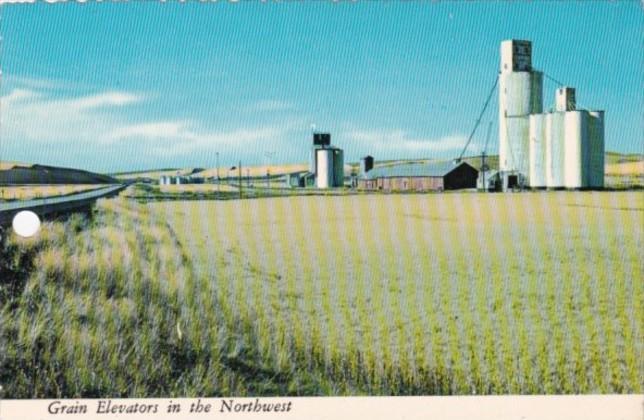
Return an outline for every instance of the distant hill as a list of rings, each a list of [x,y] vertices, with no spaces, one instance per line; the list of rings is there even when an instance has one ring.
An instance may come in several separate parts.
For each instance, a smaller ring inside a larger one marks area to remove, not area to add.
[[[625,176],[644,175],[644,159],[639,161],[627,162],[608,164],[605,167],[605,171],[606,175]]]
[[[445,159],[422,159],[392,160],[374,161],[374,167],[381,167],[394,166],[404,164],[429,163],[432,162],[445,162]],[[480,156],[471,156],[469,157],[465,157],[461,160],[478,169],[479,169],[482,163]],[[490,156],[486,156],[486,163],[493,171],[498,169],[498,155],[492,155]],[[354,164],[357,168],[359,164]]]
[[[6,170],[11,169],[17,166],[25,167],[29,167],[32,165],[28,164],[19,162],[9,161],[4,161],[0,162],[0,170]]]
[[[138,171],[115,173],[111,175],[122,181],[153,180],[159,180],[161,176],[172,176],[176,175],[183,176],[195,174],[199,173],[202,170],[199,168],[162,168],[158,169],[146,170]]]
[[[644,154],[637,154],[633,153],[629,154],[625,154],[614,152],[605,152],[605,164],[608,165],[625,163],[634,162],[644,161]]]
[[[605,157],[605,171],[606,175],[644,175],[644,155],[640,154],[623,154],[615,152],[606,152]],[[486,156],[486,164],[493,170],[498,170],[499,159],[497,155]],[[428,162],[432,160],[424,160],[397,161],[384,161],[380,163],[376,162],[376,166],[382,166],[405,163]],[[464,157],[463,160],[474,167],[479,169],[481,165],[481,156],[472,156],[470,157]]]
[[[0,184],[6,185],[19,184],[118,184],[119,181],[107,175],[98,174],[83,170],[41,165],[31,165],[19,163],[4,163],[0,168]]]
[[[132,181],[145,179],[152,180],[157,180],[163,175],[194,175],[206,178],[215,177],[217,173],[217,168],[162,168],[150,170],[116,173],[112,175],[118,179]],[[615,152],[606,152],[606,174],[636,174],[642,172],[642,163],[637,162],[644,162],[644,155],[638,154],[623,154]],[[300,163],[298,164],[279,164],[267,166],[266,165],[242,167],[242,176],[260,177],[265,176],[268,169],[272,176],[284,175],[290,173],[308,171],[308,163]],[[429,159],[425,158],[413,159],[398,159],[380,160],[376,158],[374,163],[375,167],[381,167],[405,164],[445,161],[445,159]],[[237,169],[230,171],[228,166],[220,166],[219,173],[221,178],[234,177],[238,176]],[[471,156],[461,159],[477,169],[481,166],[481,156]],[[359,162],[346,162],[344,171],[347,176],[352,172],[359,172]],[[491,170],[498,170],[498,155],[486,156],[486,162]]]

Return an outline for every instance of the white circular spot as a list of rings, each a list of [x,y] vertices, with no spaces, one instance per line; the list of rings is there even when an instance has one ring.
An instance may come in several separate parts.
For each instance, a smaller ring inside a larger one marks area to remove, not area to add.
[[[14,216],[12,224],[13,229],[16,234],[23,237],[30,237],[36,234],[40,228],[41,223],[39,218],[34,212],[26,210],[27,211],[21,211]]]

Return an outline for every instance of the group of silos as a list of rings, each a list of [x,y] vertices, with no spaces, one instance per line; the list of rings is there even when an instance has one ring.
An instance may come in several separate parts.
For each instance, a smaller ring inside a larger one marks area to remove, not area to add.
[[[187,183],[185,179],[185,177],[180,176],[176,176],[162,175],[159,179],[159,184],[162,185],[178,185]]]
[[[317,188],[323,188],[342,187],[344,184],[344,163],[343,150],[336,147],[331,146],[331,137],[329,133],[313,133],[313,143],[310,157],[309,170],[315,177],[315,184]]]
[[[575,89],[568,87],[559,87],[556,92],[554,109],[543,114],[543,73],[532,68],[532,46],[530,41],[508,40],[501,43],[501,66],[499,78],[499,167],[503,191],[517,187],[542,188],[601,188],[604,184],[604,111],[576,110]]]
[[[162,175],[159,179],[159,185],[170,185],[193,184],[200,184],[204,183],[204,179],[199,177],[186,176],[178,175]]]

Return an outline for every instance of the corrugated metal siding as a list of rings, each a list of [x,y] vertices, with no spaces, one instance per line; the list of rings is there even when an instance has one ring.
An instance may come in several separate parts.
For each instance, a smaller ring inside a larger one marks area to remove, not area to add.
[[[528,115],[542,112],[542,91],[543,81],[542,74],[538,72],[510,72],[500,75],[499,84],[499,160],[500,170],[511,171],[515,170],[527,175],[528,171],[529,120]]]
[[[451,162],[433,162],[427,163],[405,164],[374,168],[365,175],[367,179],[385,178],[392,177],[442,177],[462,166],[472,167],[464,162],[457,164]]]
[[[570,111],[565,113],[565,128],[564,157],[565,161],[564,172],[564,184],[566,188],[580,188],[584,187],[583,176],[586,171],[587,161],[586,156],[587,152],[587,148],[583,141],[588,140],[587,123],[587,112],[583,111]]]
[[[600,188],[604,187],[604,163],[605,155],[604,132],[604,111],[591,111],[589,121],[589,154],[588,158],[589,160],[587,182],[587,186],[593,188]]]
[[[368,190],[399,191],[432,191],[444,189],[444,181],[443,177],[391,177],[387,178],[379,178],[375,180],[365,179],[358,179],[358,188]]]
[[[561,112],[554,112],[547,115],[546,148],[546,185],[550,188],[558,188],[564,186],[564,163],[565,127],[565,113]]]
[[[441,163],[399,165],[375,169],[369,172],[367,176],[358,180],[358,188],[370,190],[399,191],[433,191],[446,189],[475,188],[478,175],[478,171],[467,163],[462,163],[455,165],[451,162],[439,162]],[[421,175],[428,172],[440,175]]]
[[[534,114],[530,116],[530,140],[529,155],[530,159],[529,178],[529,185],[532,187],[546,187],[546,142],[547,120],[548,114]]]

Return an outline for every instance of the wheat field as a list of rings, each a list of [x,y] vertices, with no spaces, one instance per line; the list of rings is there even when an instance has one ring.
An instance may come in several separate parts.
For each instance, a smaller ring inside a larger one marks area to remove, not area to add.
[[[0,295],[3,308],[0,321],[0,382],[12,397],[61,396],[324,395],[626,393],[643,392],[642,337],[643,316],[642,263],[644,196],[636,192],[542,192],[510,194],[428,194],[266,198],[249,200],[164,202],[144,204],[123,198],[100,201],[92,221],[77,216],[65,223],[46,223],[38,238],[27,242],[10,235],[2,251],[13,257],[3,268],[24,280],[24,292]],[[21,275],[16,267],[25,267],[30,259],[34,267]]]
[[[472,194],[361,196],[315,198],[299,197],[227,202],[157,203],[153,211],[165,214],[194,263],[197,276],[216,279],[231,313],[255,320],[256,328],[304,356],[301,363],[347,379],[343,392],[351,392],[353,384],[367,387],[368,392],[404,392],[408,390],[446,394],[620,392],[641,390],[642,246],[643,196],[636,193],[575,193],[564,192],[493,195]],[[264,343],[266,353],[275,348],[274,340]]]
[[[639,161],[635,162],[628,162],[618,163],[606,165],[605,170],[606,175],[621,175],[640,176],[644,176],[644,161]]]
[[[84,184],[62,185],[20,185],[0,186],[0,200],[26,200],[66,195],[95,189],[104,187],[104,185],[88,184]]]

